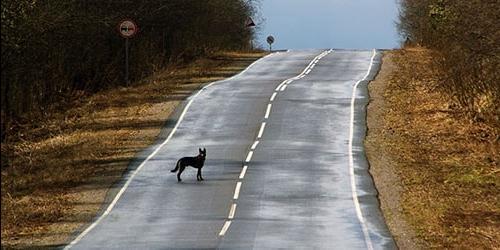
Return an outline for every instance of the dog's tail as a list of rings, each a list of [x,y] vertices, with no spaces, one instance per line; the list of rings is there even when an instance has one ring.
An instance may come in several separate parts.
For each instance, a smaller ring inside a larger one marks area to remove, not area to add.
[[[177,171],[179,168],[181,161],[182,160],[178,160],[178,161],[175,168],[172,170],[170,171],[173,173],[177,172]]]

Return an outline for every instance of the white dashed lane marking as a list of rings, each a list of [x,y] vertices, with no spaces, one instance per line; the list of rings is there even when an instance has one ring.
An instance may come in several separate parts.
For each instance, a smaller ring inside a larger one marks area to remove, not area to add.
[[[246,163],[250,162],[253,155],[253,151],[249,151],[249,152],[246,158],[245,162],[248,162]]]
[[[270,99],[270,102],[273,102],[277,94],[277,92],[274,92]]]
[[[233,203],[230,210],[228,217],[228,219],[233,219],[234,217],[234,216],[236,209],[237,204]]]
[[[226,220],[219,234],[219,236],[224,236],[229,227],[231,223],[231,220],[227,220],[227,222]]]
[[[240,174],[239,179],[243,179],[246,173],[248,167],[246,164],[245,167],[244,165]]]
[[[262,137],[266,124],[265,122],[262,122],[258,135],[257,139],[258,138],[260,139]]]
[[[237,182],[237,184],[235,188],[233,199],[236,200],[239,198],[240,189],[241,189],[242,182]]]
[[[283,81],[278,85],[270,98],[270,103],[268,103],[264,119],[268,119],[271,113],[272,103],[275,99],[278,93],[277,91],[284,91],[288,85],[294,81],[302,78],[306,75],[310,73],[312,69],[320,59],[331,52],[333,50],[329,50],[323,52],[314,58],[308,65],[300,74],[296,76]],[[230,209],[228,217],[223,226],[219,234],[219,236],[223,237],[229,228],[233,219],[235,215],[237,204],[235,203],[237,199],[238,200],[242,182],[238,181],[234,191],[233,202]],[[251,147],[251,149],[248,153],[245,162],[248,163],[251,161],[254,151],[259,143],[259,140],[256,140]],[[256,139],[260,139],[263,135],[266,126],[266,122],[262,122]],[[244,165],[238,179],[243,180],[249,165]]]
[[[259,143],[258,139],[257,141],[254,142],[251,148],[251,150],[255,150],[255,149]]]
[[[270,54],[256,61],[249,65],[246,69],[242,71],[238,74],[226,79],[218,81],[213,82],[205,86],[192,96],[179,117],[177,122],[165,140],[150,154],[146,158],[131,174],[124,184],[113,199],[104,212],[91,224],[72,241],[68,245],[63,248],[65,249],[70,249],[71,248],[80,241],[101,222],[104,218],[108,216],[129,186],[132,181],[145,165],[151,159],[168,143],[173,136],[193,102],[202,92],[211,86],[219,83],[226,82],[239,76],[244,74],[246,72],[256,64],[266,58],[280,53],[278,52],[276,53]]]
[[[272,105],[273,104],[269,103],[266,110],[265,119],[268,119],[269,117]]]

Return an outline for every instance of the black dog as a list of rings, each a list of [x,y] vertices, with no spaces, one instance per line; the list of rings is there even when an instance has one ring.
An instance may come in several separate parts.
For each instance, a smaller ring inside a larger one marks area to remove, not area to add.
[[[175,169],[171,170],[172,173],[179,171],[177,175],[178,182],[182,181],[180,177],[186,166],[191,166],[198,169],[197,178],[198,182],[204,180],[201,173],[201,169],[204,165],[205,158],[206,156],[206,149],[201,150],[201,148],[199,148],[199,154],[195,157],[184,157],[178,160]]]

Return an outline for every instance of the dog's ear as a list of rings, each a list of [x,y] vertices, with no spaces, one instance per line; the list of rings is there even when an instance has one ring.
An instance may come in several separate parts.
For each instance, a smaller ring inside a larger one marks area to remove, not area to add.
[[[202,153],[202,151],[200,147],[199,149],[199,153]]]
[[[204,147],[203,152],[205,155],[206,153],[206,149]]]

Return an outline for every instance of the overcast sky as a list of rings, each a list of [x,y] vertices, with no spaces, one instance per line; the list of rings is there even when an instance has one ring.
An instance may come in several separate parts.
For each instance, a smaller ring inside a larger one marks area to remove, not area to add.
[[[268,35],[272,34],[276,38],[272,49],[295,49],[318,48],[351,48],[355,49],[388,48],[399,47],[399,40],[395,26],[395,22],[397,18],[397,0],[261,0],[261,14],[264,19],[264,23],[257,23],[260,27],[260,33],[258,37],[258,43],[267,47],[265,40]]]

